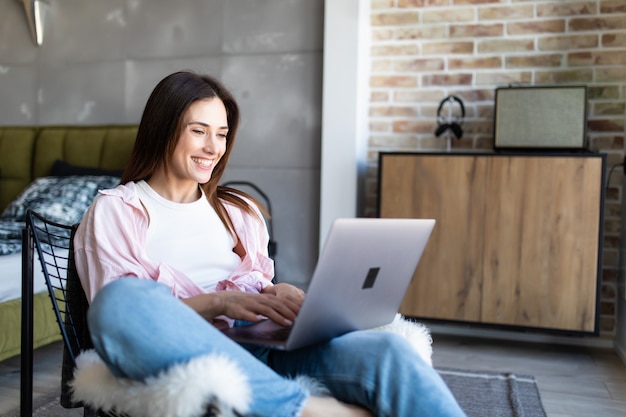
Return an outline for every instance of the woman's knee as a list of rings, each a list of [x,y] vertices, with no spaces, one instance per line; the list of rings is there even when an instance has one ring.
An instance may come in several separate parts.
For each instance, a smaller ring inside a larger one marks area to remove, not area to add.
[[[99,291],[89,307],[88,314],[88,320],[89,326],[92,331],[96,331],[101,327],[107,325],[107,323],[116,323],[125,322],[125,319],[131,314],[138,314],[144,304],[148,304],[155,305],[154,290],[159,291],[162,286],[152,281],[131,277],[118,279],[107,284]]]
[[[416,363],[420,366],[427,365],[407,339],[403,336],[399,334],[387,331],[369,330],[367,331],[353,332],[346,342],[346,349],[350,349],[355,350],[355,356],[360,357],[367,362],[375,358],[379,364],[383,355],[386,361],[404,363],[409,360]]]
[[[350,342],[355,344],[372,346],[376,350],[399,349],[397,348],[405,349],[408,344],[406,338],[396,333],[386,331],[370,330],[363,331],[359,331],[347,334],[355,339]]]

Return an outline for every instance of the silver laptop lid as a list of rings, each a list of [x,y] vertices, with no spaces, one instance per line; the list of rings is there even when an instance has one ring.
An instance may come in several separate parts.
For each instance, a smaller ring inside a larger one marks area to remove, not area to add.
[[[334,337],[349,331],[372,328],[390,323],[396,315],[436,221],[431,219],[342,218],[334,221],[320,256],[303,304],[297,318],[286,348],[291,349]]]

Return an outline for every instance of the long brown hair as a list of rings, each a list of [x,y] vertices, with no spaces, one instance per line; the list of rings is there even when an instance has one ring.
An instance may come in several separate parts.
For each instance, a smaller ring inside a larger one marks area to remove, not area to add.
[[[235,235],[234,228],[222,201],[232,204],[250,213],[255,213],[244,198],[257,202],[241,191],[218,186],[222,177],[234,144],[239,123],[239,108],[234,98],[221,82],[210,76],[197,74],[190,71],[180,71],[167,76],[157,84],[147,101],[139,126],[134,147],[121,179],[122,184],[143,180],[148,180],[162,163],[167,168],[169,159],[173,153],[184,128],[184,115],[191,105],[197,101],[215,98],[219,98],[226,108],[228,127],[225,152],[214,169],[208,182],[201,185],[209,202],[213,206],[223,223]]]

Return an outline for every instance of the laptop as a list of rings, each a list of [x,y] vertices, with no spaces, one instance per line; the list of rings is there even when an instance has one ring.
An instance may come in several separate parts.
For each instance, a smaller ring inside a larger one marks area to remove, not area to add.
[[[341,218],[333,222],[309,285],[306,296],[292,327],[284,327],[267,319],[251,325],[229,328],[223,332],[237,342],[265,346],[276,349],[291,350],[328,340],[351,331],[369,329],[391,323],[396,315],[436,221],[431,219]]]

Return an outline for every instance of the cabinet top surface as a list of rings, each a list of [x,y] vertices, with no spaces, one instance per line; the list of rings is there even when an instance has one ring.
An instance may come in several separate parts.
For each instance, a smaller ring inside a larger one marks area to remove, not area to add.
[[[403,152],[393,151],[382,151],[379,153],[381,157],[385,155],[408,156],[494,156],[513,157],[517,156],[522,157],[598,157],[605,158],[606,154],[586,150],[574,151],[556,151],[552,152],[542,151],[509,151],[471,150],[460,150],[458,151],[407,151]]]

